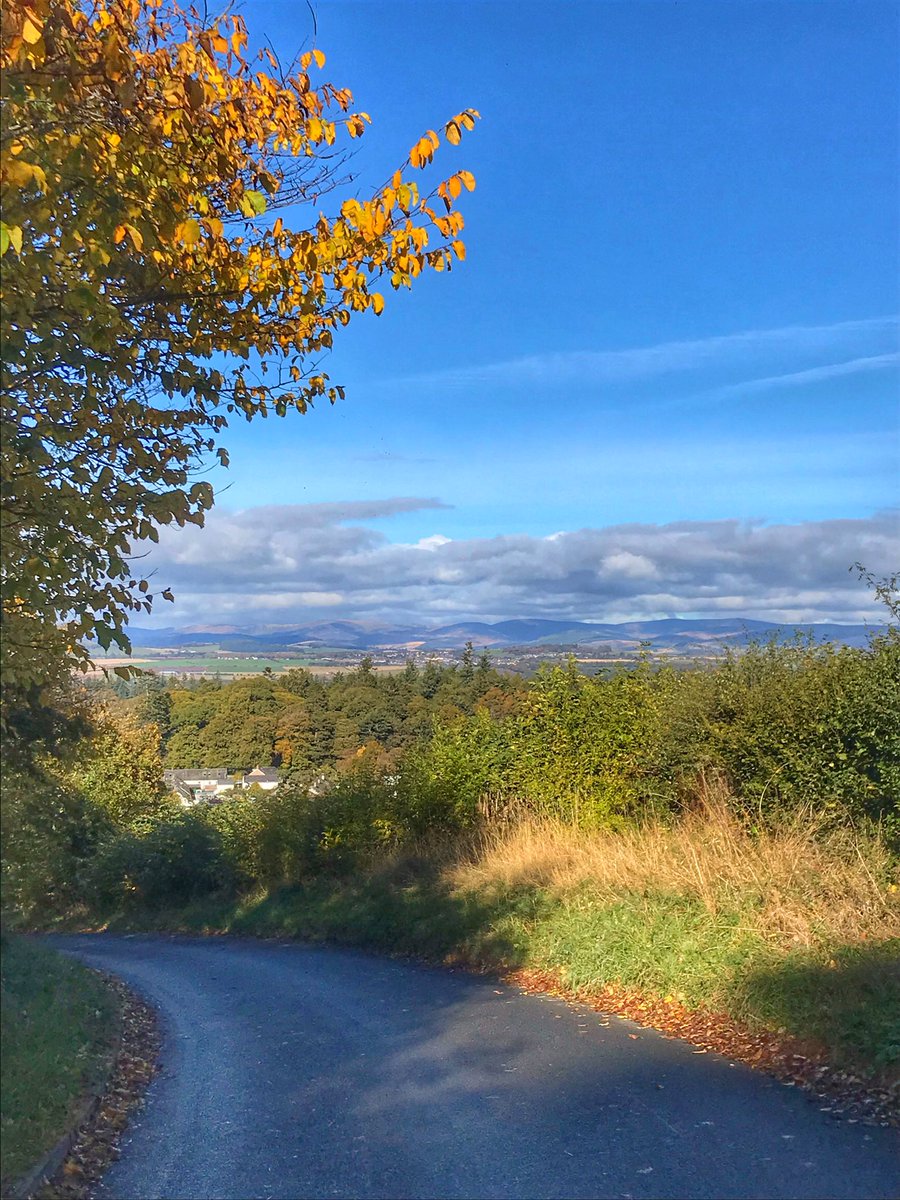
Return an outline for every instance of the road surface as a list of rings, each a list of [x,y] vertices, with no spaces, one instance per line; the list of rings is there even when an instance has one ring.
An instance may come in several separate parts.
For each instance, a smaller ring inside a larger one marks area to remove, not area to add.
[[[343,1197],[891,1197],[900,1195],[900,1149],[896,1132],[830,1118],[806,1095],[681,1042],[552,998],[523,994],[490,980],[345,950],[230,938],[84,935],[49,939],[59,948],[123,978],[159,1008],[163,1024],[162,1066],[114,1164],[101,1182],[97,1200]]]

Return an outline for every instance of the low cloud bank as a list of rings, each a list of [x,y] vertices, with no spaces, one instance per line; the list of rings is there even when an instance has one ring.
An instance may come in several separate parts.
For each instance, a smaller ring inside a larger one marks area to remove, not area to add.
[[[382,501],[257,507],[240,512],[212,511],[204,528],[164,529],[143,565],[154,572],[154,583],[175,590],[177,606],[157,606],[155,623],[293,621],[342,618],[436,623],[463,618],[486,620],[540,616],[606,621],[686,615],[735,615],[787,621],[879,621],[885,614],[849,568],[858,560],[877,576],[894,572],[900,564],[900,513],[890,510],[870,517],[776,525],[727,520],[621,525],[559,532],[545,538],[523,534],[453,540],[441,535],[439,510],[447,506],[436,500],[404,497]],[[434,510],[433,531],[414,544],[397,544],[365,523],[399,513]]]

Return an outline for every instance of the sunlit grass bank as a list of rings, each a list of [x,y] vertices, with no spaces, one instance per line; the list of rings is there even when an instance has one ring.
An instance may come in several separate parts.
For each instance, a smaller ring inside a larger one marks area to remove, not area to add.
[[[2,1058],[0,1068],[0,1094],[2,1098],[2,1133],[0,1163],[3,1196],[8,1194],[10,1186],[41,1158],[70,1127],[70,1121],[86,1091],[104,1077],[118,1028],[117,1001],[95,974],[53,952],[18,938],[2,937]]]

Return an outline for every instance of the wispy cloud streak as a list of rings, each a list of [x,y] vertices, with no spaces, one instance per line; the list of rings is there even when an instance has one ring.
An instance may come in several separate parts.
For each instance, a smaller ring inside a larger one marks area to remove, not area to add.
[[[859,358],[825,365],[800,371],[748,380],[739,384],[729,385],[715,391],[717,397],[755,393],[786,387],[801,387],[810,384],[900,366],[900,352]]]
[[[864,357],[890,358],[898,343],[898,319],[897,315],[816,326],[788,326],[776,329],[754,330],[703,339],[665,342],[649,346],[616,350],[555,352],[525,356],[496,362],[417,374],[403,378],[404,383],[459,387],[479,384],[532,385],[553,383],[618,384],[690,372],[751,370],[773,359],[788,360],[788,365],[804,360],[870,351],[878,352]]]

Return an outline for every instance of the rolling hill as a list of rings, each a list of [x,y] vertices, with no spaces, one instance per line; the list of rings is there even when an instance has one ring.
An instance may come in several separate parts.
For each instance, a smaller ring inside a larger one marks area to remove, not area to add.
[[[472,621],[433,627],[398,626],[343,620],[282,627],[218,625],[155,629],[133,627],[129,630],[134,648],[181,648],[215,645],[227,651],[258,653],[327,647],[357,650],[396,649],[460,649],[469,641],[477,648],[578,646],[581,650],[604,646],[614,650],[636,650],[643,641],[654,650],[691,653],[728,645],[741,646],[752,640],[789,639],[798,636],[864,647],[870,634],[881,627],[827,623],[793,625],[737,617],[714,619],[667,619],[618,623],[598,623],[548,619],[513,619],[492,623]]]

